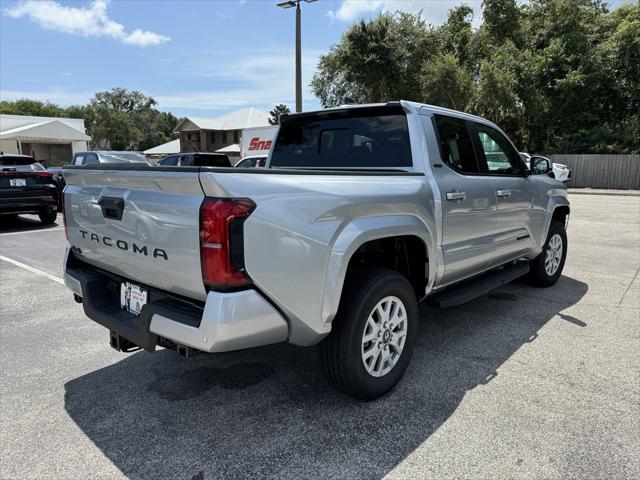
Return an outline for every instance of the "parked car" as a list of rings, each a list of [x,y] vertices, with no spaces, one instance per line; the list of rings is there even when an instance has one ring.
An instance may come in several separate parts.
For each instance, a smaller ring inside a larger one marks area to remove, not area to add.
[[[257,155],[255,156],[247,156],[240,160],[235,166],[237,168],[248,168],[265,167],[268,156]]]
[[[57,214],[58,200],[58,189],[53,181],[53,174],[49,172],[31,156],[10,154],[0,154],[0,215],[37,214],[43,224],[50,224],[55,222]]]
[[[147,157],[143,154],[138,152],[124,151],[91,151],[87,152],[76,152],[73,157],[72,165],[76,166],[80,166],[96,164],[142,164],[151,165],[151,163]]]
[[[563,164],[553,162],[546,157],[538,156],[533,156],[529,154],[524,152],[520,152],[521,156],[527,165],[531,168],[530,162],[532,157],[538,158],[542,158],[546,160],[551,163],[553,168],[552,170],[555,178],[563,182],[568,183],[571,179],[571,175],[572,173],[569,167]]]
[[[222,154],[202,152],[191,152],[189,153],[185,153],[170,155],[157,162],[157,166],[177,166],[188,167],[199,166],[222,167],[231,167],[231,163],[229,159],[226,155]]]
[[[370,400],[385,394],[400,380],[410,360],[418,331],[418,302],[426,301],[439,308],[459,305],[526,274],[536,286],[551,287],[561,275],[567,252],[568,195],[564,184],[548,175],[552,164],[543,158],[533,159],[535,175],[525,165],[512,142],[496,125],[482,118],[447,109],[403,101],[283,115],[267,169],[245,169],[182,171],[175,169],[107,167],[118,174],[96,175],[105,165],[66,168],[65,206],[69,244],[65,257],[64,280],[91,319],[109,329],[111,346],[117,350],[171,348],[186,356],[196,351],[225,352],[281,342],[304,346],[318,344],[324,370],[332,386],[359,399]],[[152,231],[142,238],[132,226],[131,217],[145,217]]]
[[[58,191],[58,210],[61,211],[62,209],[62,192],[64,189],[65,183],[63,175],[62,167],[45,167],[47,171],[52,174],[52,180]]]

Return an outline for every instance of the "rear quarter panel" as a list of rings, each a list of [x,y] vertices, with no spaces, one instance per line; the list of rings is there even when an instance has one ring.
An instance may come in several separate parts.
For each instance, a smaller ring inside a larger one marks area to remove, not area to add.
[[[308,173],[304,175],[264,173],[259,175],[242,173],[218,175],[202,173],[201,180],[205,194],[212,196],[250,197],[258,206],[245,223],[245,266],[255,285],[269,297],[290,319],[290,342],[305,345],[314,343],[330,330],[348,261],[358,242],[364,242],[375,237],[375,231],[398,235],[410,234],[414,230],[420,232],[423,239],[431,239],[429,231],[433,221],[433,195],[422,175],[325,175]],[[374,236],[363,234],[363,220],[366,220],[366,230]],[[403,227],[412,224],[413,230]],[[329,291],[332,298],[326,298]]]

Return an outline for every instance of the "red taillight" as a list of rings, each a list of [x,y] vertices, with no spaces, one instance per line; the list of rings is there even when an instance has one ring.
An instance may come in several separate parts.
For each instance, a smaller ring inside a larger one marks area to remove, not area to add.
[[[243,222],[256,206],[250,199],[234,199],[206,197],[200,207],[200,243],[202,275],[204,284],[213,289],[222,290],[244,286],[250,283],[244,269],[243,234],[242,236]]]

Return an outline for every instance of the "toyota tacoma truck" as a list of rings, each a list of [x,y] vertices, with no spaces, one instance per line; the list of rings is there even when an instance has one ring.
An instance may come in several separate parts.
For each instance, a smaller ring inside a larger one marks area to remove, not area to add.
[[[565,185],[549,176],[552,166],[544,158],[529,171],[512,142],[495,124],[476,116],[432,106],[402,101],[383,104],[351,106],[283,116],[266,168],[152,167],[130,164],[65,167],[64,217],[68,242],[63,279],[89,318],[109,329],[111,346],[120,351],[172,349],[185,356],[198,352],[226,352],[282,342],[303,346],[319,345],[321,363],[330,384],[349,395],[366,401],[389,392],[404,374],[416,342],[419,302],[424,301],[441,308],[459,305],[526,274],[535,285],[553,286],[561,274],[567,252],[568,197]]]

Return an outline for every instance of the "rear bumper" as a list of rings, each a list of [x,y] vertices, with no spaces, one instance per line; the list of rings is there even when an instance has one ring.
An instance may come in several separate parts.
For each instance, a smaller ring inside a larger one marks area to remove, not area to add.
[[[8,214],[15,213],[28,213],[37,212],[46,209],[57,209],[58,200],[56,190],[52,188],[50,191],[42,193],[22,192],[2,192],[0,195],[0,213]]]
[[[168,340],[176,344],[207,352],[223,352],[255,347],[286,341],[288,334],[287,323],[280,313],[255,290],[248,290],[230,293],[209,292],[204,306],[149,288],[148,303],[143,307],[139,317],[119,308],[119,282],[124,280],[95,268],[77,258],[68,248],[65,257],[64,280],[68,288],[81,298],[85,314],[91,319],[107,328],[112,332],[149,351],[154,351],[157,344],[166,345]]]

